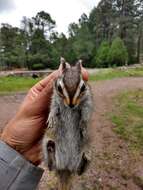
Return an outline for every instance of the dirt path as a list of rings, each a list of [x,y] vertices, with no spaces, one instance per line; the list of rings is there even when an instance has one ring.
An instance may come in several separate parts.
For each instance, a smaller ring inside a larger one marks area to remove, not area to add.
[[[112,130],[113,124],[107,119],[107,113],[111,111],[113,102],[113,97],[121,91],[125,90],[136,89],[143,89],[143,78],[123,78],[121,79],[117,79],[110,81],[104,81],[96,82],[91,84],[93,90],[95,111],[93,115],[92,124],[90,131],[92,142],[91,141],[92,157],[92,162],[87,172],[81,177],[77,177],[73,182],[73,190],[139,190],[143,189],[143,184],[141,184],[137,177],[143,177],[143,167],[142,158],[138,157],[134,157],[130,152],[126,143],[115,134]],[[25,95],[16,95],[14,96],[8,96],[0,97],[0,126],[4,127],[7,122],[13,115],[16,111],[20,102],[21,102]],[[53,180],[48,180],[48,186],[47,184],[47,180],[52,178],[48,173],[48,171],[46,171],[43,177],[40,185],[38,190],[51,190],[51,188],[46,188],[53,185]]]
[[[20,104],[24,98],[25,95],[23,94],[15,94],[17,95],[1,96],[0,97],[0,133],[3,128],[13,116],[16,112]]]
[[[143,89],[143,78],[127,78],[123,79],[117,79],[110,81],[101,82],[97,82],[96,85],[92,85],[94,96],[95,109],[95,113],[93,116],[93,120],[91,129],[92,139],[92,143],[93,161],[89,170],[85,178],[88,176],[90,187],[93,187],[88,189],[118,190],[136,190],[143,189],[138,185],[135,184],[134,179],[135,181],[134,175],[141,175],[140,172],[143,168],[143,163],[140,162],[141,158],[134,158],[130,152],[126,143],[121,139],[112,131],[113,125],[107,118],[107,113],[112,111],[113,97],[117,95],[120,92],[126,90],[139,89]]]

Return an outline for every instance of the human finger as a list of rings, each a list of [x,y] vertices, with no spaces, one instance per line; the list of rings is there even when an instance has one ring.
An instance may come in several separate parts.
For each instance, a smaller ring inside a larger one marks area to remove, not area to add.
[[[48,83],[56,79],[59,75],[60,71],[58,70],[55,71],[45,78],[37,83],[37,84],[32,87],[32,90],[36,92],[40,92],[46,87]]]

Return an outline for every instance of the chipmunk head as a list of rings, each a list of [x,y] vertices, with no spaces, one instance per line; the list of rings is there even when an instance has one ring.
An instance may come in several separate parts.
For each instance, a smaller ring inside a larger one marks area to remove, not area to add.
[[[87,84],[86,83],[82,78],[81,74],[82,62],[81,60],[77,62],[75,66],[71,66],[67,63],[66,62],[62,57],[61,59],[62,75],[58,79],[55,84],[55,88],[57,92],[57,93],[63,100],[65,105],[70,107],[72,108],[78,105],[79,105],[80,101],[82,97],[85,93],[87,88]]]

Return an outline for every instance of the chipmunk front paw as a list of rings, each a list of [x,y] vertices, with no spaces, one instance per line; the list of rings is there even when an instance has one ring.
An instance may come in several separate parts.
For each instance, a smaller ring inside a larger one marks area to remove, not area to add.
[[[54,170],[55,166],[55,142],[51,140],[49,140],[47,144],[47,148],[48,160],[47,160],[49,171],[50,171]]]
[[[90,162],[90,160],[88,160],[88,158],[85,153],[83,153],[82,158],[77,170],[77,173],[79,176],[83,174],[86,170]]]

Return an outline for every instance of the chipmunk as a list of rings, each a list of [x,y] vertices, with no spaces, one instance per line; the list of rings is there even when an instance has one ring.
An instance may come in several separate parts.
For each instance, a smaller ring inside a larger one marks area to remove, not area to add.
[[[55,81],[51,105],[50,112],[47,124],[48,124],[48,128],[46,129],[45,134],[43,140],[43,150],[45,162],[49,169],[50,170],[55,170],[59,177],[61,182],[60,189],[65,190],[69,189],[68,184],[69,179],[72,174],[76,174],[81,175],[85,170],[89,161],[89,159],[86,154],[88,147],[88,125],[90,124],[92,109],[92,99],[90,87],[88,86],[87,82],[82,79],[81,72],[81,60],[74,66],[70,66],[62,57],[61,61],[62,67],[62,75]]]

